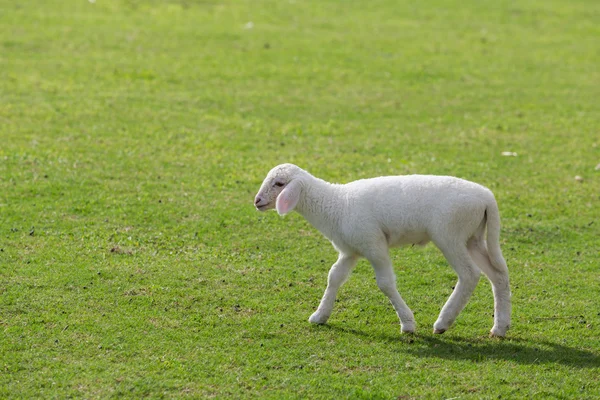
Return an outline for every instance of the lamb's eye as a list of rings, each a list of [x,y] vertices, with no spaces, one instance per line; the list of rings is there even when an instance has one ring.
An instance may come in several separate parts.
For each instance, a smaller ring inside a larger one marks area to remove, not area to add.
[[[285,184],[282,182],[276,182],[275,181],[274,186],[279,187],[283,187]]]

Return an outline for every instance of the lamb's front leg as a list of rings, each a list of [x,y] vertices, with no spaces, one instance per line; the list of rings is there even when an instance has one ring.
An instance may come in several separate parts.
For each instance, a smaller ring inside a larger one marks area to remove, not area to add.
[[[338,290],[348,277],[351,271],[358,261],[358,257],[340,254],[338,259],[331,268],[328,275],[328,284],[322,299],[318,308],[309,318],[309,322],[319,324],[325,324],[329,317],[330,317]]]
[[[397,290],[396,279],[393,268],[387,249],[381,249],[377,251],[374,250],[366,257],[371,263],[375,271],[377,284],[381,291],[388,297],[394,308],[401,322],[401,331],[407,333],[414,333],[416,329],[416,325],[413,313],[404,301]]]

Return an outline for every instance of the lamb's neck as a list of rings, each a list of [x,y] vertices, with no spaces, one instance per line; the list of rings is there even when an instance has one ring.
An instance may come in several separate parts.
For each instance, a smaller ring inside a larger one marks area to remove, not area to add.
[[[311,176],[303,183],[302,194],[298,203],[296,210],[307,219],[310,223],[327,237],[331,240],[333,232],[337,230],[343,209],[341,190],[339,185],[335,185],[315,177]]]

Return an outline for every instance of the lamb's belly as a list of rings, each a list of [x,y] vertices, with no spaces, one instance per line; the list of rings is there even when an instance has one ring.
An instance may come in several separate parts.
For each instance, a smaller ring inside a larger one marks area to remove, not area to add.
[[[412,232],[408,233],[403,233],[392,235],[387,236],[388,244],[389,247],[394,247],[410,245],[424,245],[428,243],[430,239],[426,232]]]

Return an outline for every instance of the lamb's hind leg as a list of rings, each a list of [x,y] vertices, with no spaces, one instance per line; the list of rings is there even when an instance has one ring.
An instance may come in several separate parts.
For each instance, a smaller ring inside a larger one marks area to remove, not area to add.
[[[396,284],[396,279],[387,249],[375,252],[375,250],[365,255],[372,265],[375,271],[377,284],[381,291],[388,297],[394,308],[400,320],[402,332],[410,333],[414,333],[416,329],[416,325],[413,313],[406,304],[398,292]]]
[[[494,296],[494,325],[490,332],[491,336],[505,336],[506,332],[510,326],[511,302],[511,297],[509,283],[508,270],[505,268],[495,268],[491,263],[484,241],[473,238],[467,244],[469,253],[478,266],[488,278],[491,282]]]
[[[328,275],[328,284],[318,308],[309,318],[309,322],[319,324],[325,324],[331,314],[337,294],[339,288],[347,279],[351,271],[358,261],[358,257],[340,254],[338,259],[331,268]]]
[[[467,251],[466,243],[455,242],[437,244],[452,267],[458,275],[458,282],[446,303],[443,307],[437,320],[434,324],[434,333],[440,334],[445,332],[449,328],[466,305],[476,287],[480,277],[481,272]]]

